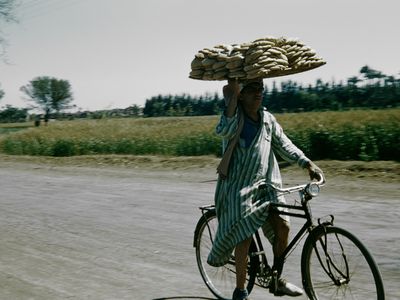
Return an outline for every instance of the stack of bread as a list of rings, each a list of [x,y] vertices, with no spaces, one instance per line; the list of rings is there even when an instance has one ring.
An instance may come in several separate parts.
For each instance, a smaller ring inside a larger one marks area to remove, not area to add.
[[[267,78],[293,74],[310,70],[325,64],[321,58],[317,57],[315,51],[296,39],[266,37],[247,43],[228,45],[218,45],[211,48],[200,49],[191,63],[190,78],[202,80],[224,80],[232,78],[243,80],[258,78]]]

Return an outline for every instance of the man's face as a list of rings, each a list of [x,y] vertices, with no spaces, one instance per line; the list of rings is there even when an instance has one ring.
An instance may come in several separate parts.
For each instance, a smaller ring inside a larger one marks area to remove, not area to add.
[[[262,83],[252,83],[247,85],[242,89],[241,93],[241,97],[240,97],[242,105],[248,109],[253,110],[258,110],[260,107],[262,103],[263,94],[262,94],[264,89]]]

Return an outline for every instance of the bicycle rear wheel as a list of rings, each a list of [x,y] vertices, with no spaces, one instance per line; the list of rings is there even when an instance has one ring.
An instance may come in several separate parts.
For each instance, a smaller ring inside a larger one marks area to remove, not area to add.
[[[218,226],[218,222],[216,217],[215,210],[208,210],[198,222],[196,229],[194,244],[196,251],[197,264],[201,275],[205,283],[209,289],[217,298],[227,300],[231,299],[233,291],[236,286],[236,275],[234,254],[233,253],[228,263],[220,267],[216,267],[210,266],[207,262],[207,258],[212,246],[212,242],[214,239]],[[258,256],[250,256],[246,285],[246,287],[249,293],[250,293],[254,285],[258,260]],[[256,247],[253,240],[250,247],[249,253],[254,252]]]
[[[303,285],[306,292],[310,299],[326,300],[327,299],[365,299],[384,300],[384,289],[382,279],[377,266],[373,258],[365,246],[351,233],[343,229],[331,226],[317,228],[311,233],[304,245],[302,256],[302,271]]]

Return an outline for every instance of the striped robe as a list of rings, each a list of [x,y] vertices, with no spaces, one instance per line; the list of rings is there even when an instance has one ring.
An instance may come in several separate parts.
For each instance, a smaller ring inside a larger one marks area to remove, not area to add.
[[[236,245],[251,236],[261,227],[265,235],[272,244],[275,235],[266,221],[268,216],[268,202],[285,202],[284,196],[278,196],[273,190],[254,191],[246,195],[240,193],[255,182],[263,178],[278,187],[282,186],[281,176],[275,153],[287,161],[296,163],[303,168],[309,160],[287,137],[273,115],[263,109],[259,110],[262,122],[257,134],[248,148],[244,147],[244,140],[240,139],[231,159],[227,179],[218,179],[215,194],[215,204],[218,221],[218,228],[211,251],[208,257],[208,263],[213,266],[221,266],[227,263]],[[234,136],[238,126],[238,114],[230,118],[222,115],[215,132],[223,138],[223,148],[225,149],[229,140]],[[288,216],[280,216],[288,221]]]

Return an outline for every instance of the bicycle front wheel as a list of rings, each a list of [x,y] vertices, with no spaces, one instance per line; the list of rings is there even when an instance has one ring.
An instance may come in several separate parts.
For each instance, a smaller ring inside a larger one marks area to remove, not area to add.
[[[303,285],[306,292],[310,299],[322,300],[331,299],[360,299],[383,300],[385,296],[382,279],[376,263],[367,248],[351,233],[343,229],[332,226],[319,227],[312,231],[304,246],[302,256],[302,271]]]
[[[234,290],[236,286],[236,278],[235,259],[233,253],[228,263],[220,267],[216,267],[210,266],[207,262],[207,258],[212,246],[218,226],[218,222],[216,217],[215,210],[211,210],[206,212],[199,221],[197,225],[194,242],[196,253],[197,264],[201,275],[205,283],[211,292],[219,299],[227,300],[231,299]],[[251,292],[255,281],[258,258],[257,256],[250,256],[247,276],[246,287],[249,293]],[[255,245],[253,239],[249,252],[255,252]]]

